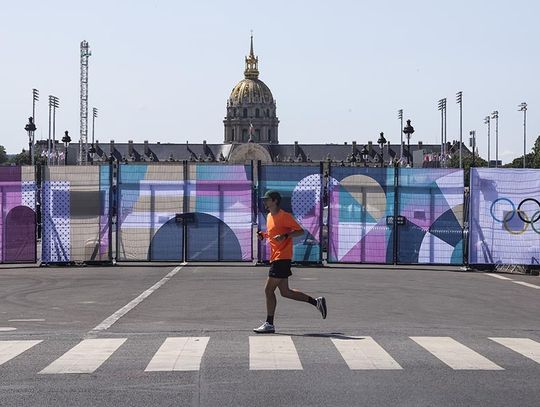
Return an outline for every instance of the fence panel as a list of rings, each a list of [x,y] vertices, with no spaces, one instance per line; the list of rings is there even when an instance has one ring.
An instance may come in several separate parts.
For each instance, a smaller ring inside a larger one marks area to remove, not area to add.
[[[251,261],[253,257],[252,231],[253,209],[252,165],[194,164],[190,163],[188,169],[188,183],[187,210],[190,216],[186,224],[187,255],[186,259],[192,261]]]
[[[535,265],[540,264],[540,189],[540,170],[531,169],[473,168],[471,172],[471,194],[469,232],[469,264],[512,264]]]
[[[43,222],[42,239],[42,262],[51,263],[94,261],[111,261],[110,236],[110,215],[109,211],[110,195],[110,165],[95,165],[93,166],[64,166],[44,167],[42,190],[42,218]]]
[[[36,262],[36,188],[34,167],[26,166],[12,166],[8,167],[0,167],[0,263]]]
[[[185,183],[184,164],[180,163],[172,164],[120,164],[118,169],[117,204],[118,211],[117,222],[117,260],[139,261],[182,261],[184,257],[184,237],[182,217],[184,210]]]
[[[415,264],[419,263],[436,264],[463,264],[463,208],[464,186],[463,170],[455,169],[423,169],[403,168],[398,171],[398,201],[399,205],[398,214],[405,217],[405,225],[398,225],[397,259],[398,263]]]
[[[322,258],[321,242],[322,238],[321,228],[322,190],[323,184],[322,169],[320,165],[263,165],[259,168],[258,207],[258,225],[261,230],[266,230],[266,219],[267,213],[264,208],[262,197],[267,190],[277,190],[282,195],[281,208],[291,213],[306,232],[303,236],[294,238],[293,260],[299,262],[321,262]],[[266,240],[263,244],[259,243],[259,261],[269,261],[270,249]]]
[[[387,225],[387,218],[394,215],[394,168],[335,167],[331,166],[328,183],[328,262],[359,263],[393,263],[393,227]]]

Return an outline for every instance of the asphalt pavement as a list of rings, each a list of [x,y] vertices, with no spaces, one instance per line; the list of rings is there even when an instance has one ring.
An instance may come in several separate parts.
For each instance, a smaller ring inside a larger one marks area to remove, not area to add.
[[[446,267],[295,267],[289,285],[313,296],[326,296],[329,316],[325,321],[313,306],[278,297],[275,335],[256,335],[251,331],[265,320],[264,283],[268,268],[244,264],[124,265],[114,267],[0,268],[0,406],[426,406],[539,406],[540,392],[540,277],[517,275],[492,275]]]

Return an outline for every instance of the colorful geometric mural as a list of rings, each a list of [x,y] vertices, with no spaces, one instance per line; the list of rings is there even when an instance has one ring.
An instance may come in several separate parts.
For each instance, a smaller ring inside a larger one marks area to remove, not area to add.
[[[291,213],[306,232],[303,236],[294,238],[293,260],[299,262],[320,262],[322,257],[321,246],[321,235],[322,177],[320,165],[296,166],[262,165],[259,172],[258,201],[258,226],[260,230],[266,230],[266,220],[267,212],[264,207],[262,197],[267,190],[275,190],[282,195],[281,208]],[[269,260],[270,250],[267,240],[263,244],[259,243],[259,260],[264,261]]]
[[[531,169],[475,168],[471,170],[471,177],[469,239],[469,264],[511,264],[536,265],[540,264],[540,170]]]
[[[332,167],[327,186],[329,206],[328,233],[329,244],[328,249],[328,262],[335,262],[354,263],[358,262],[369,263],[393,263],[393,251],[392,226],[387,226],[387,217],[394,214],[394,168]]]
[[[34,167],[26,166],[10,166],[0,168],[0,263],[31,262],[36,262],[36,208],[35,201],[36,187],[34,171]]]
[[[189,167],[188,196],[188,212],[194,216],[186,222],[187,230],[187,247],[186,260],[195,261],[251,261],[253,257],[252,231],[253,219],[253,211],[252,166],[248,165],[192,164]]]
[[[251,227],[252,223],[252,179],[250,166],[238,165],[187,164],[187,180],[184,179],[184,164],[127,164],[119,166],[118,185],[118,232],[117,259],[123,260],[181,261],[185,258],[194,261],[212,261],[225,260],[248,261],[252,259]],[[188,249],[184,257],[184,245]]]
[[[42,261],[46,263],[94,261],[107,261],[111,260],[109,229],[110,221],[109,207],[110,193],[110,165],[95,165],[93,166],[59,166],[43,168],[42,201]]]
[[[399,170],[398,185],[398,214],[405,217],[405,225],[398,226],[397,261],[401,263],[413,264],[417,263],[438,264],[463,264],[463,216],[464,182],[463,171],[458,169],[422,169],[404,168]]]

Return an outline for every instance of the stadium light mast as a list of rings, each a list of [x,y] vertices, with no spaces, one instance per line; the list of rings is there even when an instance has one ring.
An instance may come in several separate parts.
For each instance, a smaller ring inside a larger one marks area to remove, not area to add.
[[[488,145],[487,148],[488,162],[488,166],[489,168],[491,166],[490,162],[490,122],[491,120],[489,115],[485,117],[484,122],[486,125],[487,123],[487,141]]]
[[[446,163],[445,153],[446,147],[446,104],[447,100],[448,99],[444,98],[438,101],[438,110],[441,111],[441,157],[440,162],[442,162]]]
[[[518,107],[519,107],[518,111],[522,111],[523,113],[523,149],[524,153],[523,158],[523,168],[526,168],[526,120],[527,104],[526,102],[522,102]]]
[[[80,129],[79,152],[79,165],[87,165],[88,155],[87,131],[88,129],[88,62],[91,55],[90,47],[87,41],[82,41],[80,44]]]
[[[399,109],[398,112],[398,118],[400,121],[400,165],[403,159],[403,148],[404,144],[403,139],[403,109]]]
[[[491,119],[495,119],[495,128],[496,138],[496,159],[495,166],[497,169],[499,160],[498,159],[498,143],[499,145],[498,138],[498,126],[499,112],[497,111],[493,111],[491,114]]]
[[[460,135],[459,159],[459,168],[462,168],[462,146],[463,142],[462,123],[462,91],[460,91],[456,93],[456,103],[459,104],[459,119],[460,123],[459,127]]]

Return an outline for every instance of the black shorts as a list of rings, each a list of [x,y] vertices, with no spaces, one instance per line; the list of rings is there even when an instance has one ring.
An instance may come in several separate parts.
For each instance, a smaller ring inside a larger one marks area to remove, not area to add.
[[[270,265],[269,273],[269,277],[278,278],[287,278],[292,275],[291,268],[291,260],[274,260]]]

